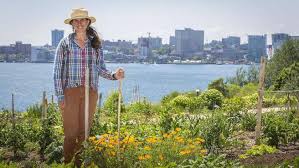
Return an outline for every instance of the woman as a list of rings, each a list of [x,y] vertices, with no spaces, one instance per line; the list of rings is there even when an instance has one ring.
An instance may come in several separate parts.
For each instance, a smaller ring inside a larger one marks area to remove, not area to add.
[[[74,155],[80,148],[81,144],[85,139],[84,116],[85,90],[85,70],[87,66],[90,72],[89,75],[89,130],[96,107],[98,96],[98,81],[99,75],[110,80],[116,80],[124,78],[124,69],[118,68],[115,73],[112,73],[106,69],[103,57],[103,52],[101,40],[95,30],[89,26],[97,20],[94,17],[88,16],[88,12],[85,8],[80,8],[72,10],[71,17],[65,20],[63,23],[72,25],[74,33],[72,33],[60,41],[56,52],[54,64],[54,80],[55,92],[58,97],[58,101],[59,105],[62,110],[62,114],[64,131],[64,162],[69,163],[72,159]]]

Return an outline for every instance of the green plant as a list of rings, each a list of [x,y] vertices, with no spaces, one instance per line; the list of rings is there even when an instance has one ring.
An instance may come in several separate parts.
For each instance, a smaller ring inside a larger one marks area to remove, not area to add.
[[[106,114],[116,115],[117,113],[118,107],[118,103],[119,95],[117,91],[112,91],[108,96],[104,103],[103,108],[104,111],[108,113]],[[122,102],[121,111],[123,112],[125,111],[125,107]],[[123,101],[122,99],[121,101]]]
[[[209,109],[211,110],[216,108],[216,106],[221,107],[223,102],[224,97],[221,92],[215,89],[209,89],[211,90],[207,90],[203,92],[200,96],[203,101],[205,106]]]
[[[279,144],[287,144],[291,142],[296,142],[299,138],[298,134],[299,128],[299,120],[294,116],[295,112],[290,111],[292,112],[283,112],[267,113],[263,118],[263,137],[267,139],[269,145],[278,147]]]
[[[237,161],[235,161],[227,159],[225,155],[218,155],[210,154],[204,157],[195,159],[196,160],[190,159],[188,159],[183,162],[176,167],[180,168],[192,167],[207,168],[242,168],[243,166]]]
[[[258,156],[266,154],[272,154],[278,151],[275,147],[273,147],[263,144],[259,145],[255,145],[253,146],[245,152],[246,153],[239,156],[242,159],[244,159],[250,156]]]
[[[206,116],[199,126],[200,127],[200,131],[199,135],[205,139],[205,148],[209,150],[210,152],[215,153],[213,152],[218,152],[219,149],[223,148],[226,143],[226,141],[232,134],[234,130],[234,126],[229,123],[228,121],[228,117],[225,115],[220,111],[215,111],[215,113],[209,116]]]
[[[150,102],[146,100],[139,102],[135,102],[131,104],[127,107],[127,111],[133,113],[142,113],[147,115],[151,115],[153,113],[152,108],[152,106]]]
[[[167,104],[168,103],[173,99],[179,95],[180,95],[180,93],[176,91],[172,92],[170,94],[163,96],[162,101],[161,99],[161,104]]]
[[[242,114],[241,123],[241,128],[246,131],[253,131],[255,130],[256,122],[256,118],[255,114],[248,112],[246,112]]]

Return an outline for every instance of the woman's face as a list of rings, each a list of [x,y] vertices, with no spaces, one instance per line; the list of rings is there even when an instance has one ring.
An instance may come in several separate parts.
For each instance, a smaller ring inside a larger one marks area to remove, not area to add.
[[[74,19],[71,21],[71,25],[72,25],[76,33],[77,32],[86,32],[86,30],[89,24],[90,20],[85,18],[83,19]]]

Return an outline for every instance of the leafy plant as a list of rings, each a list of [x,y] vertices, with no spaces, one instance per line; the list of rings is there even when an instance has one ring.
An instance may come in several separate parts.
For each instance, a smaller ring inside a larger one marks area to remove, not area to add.
[[[246,153],[239,156],[241,159],[244,159],[250,156],[258,156],[266,154],[272,154],[278,151],[275,147],[273,147],[263,144],[259,145],[255,145],[250,148],[252,149],[249,149],[245,152]]]

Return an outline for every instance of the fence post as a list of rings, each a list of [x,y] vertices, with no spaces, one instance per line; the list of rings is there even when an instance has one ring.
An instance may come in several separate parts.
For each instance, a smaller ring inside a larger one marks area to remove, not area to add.
[[[16,121],[15,117],[14,102],[14,95],[12,92],[12,129],[15,130],[15,125]],[[17,150],[14,144],[13,147],[13,152],[14,158],[16,155]]]
[[[42,119],[45,119],[46,118],[47,104],[46,95],[46,91],[43,91],[42,107]]]
[[[259,79],[258,96],[258,100],[257,109],[256,120],[257,118],[255,130],[256,135],[255,144],[259,145],[260,144],[261,128],[261,122],[262,108],[262,104],[264,91],[264,87],[265,71],[265,63],[266,65],[265,58],[263,57],[261,57],[260,71],[259,75]]]

